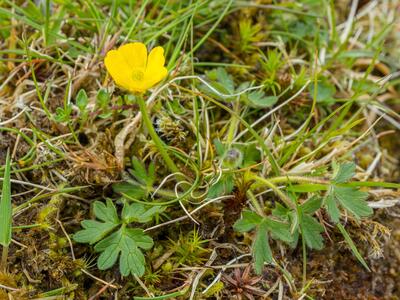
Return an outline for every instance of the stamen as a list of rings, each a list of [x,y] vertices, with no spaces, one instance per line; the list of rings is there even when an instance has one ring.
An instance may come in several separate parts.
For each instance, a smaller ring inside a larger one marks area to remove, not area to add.
[[[135,81],[142,81],[144,77],[144,72],[140,70],[134,70],[132,73],[132,79]]]

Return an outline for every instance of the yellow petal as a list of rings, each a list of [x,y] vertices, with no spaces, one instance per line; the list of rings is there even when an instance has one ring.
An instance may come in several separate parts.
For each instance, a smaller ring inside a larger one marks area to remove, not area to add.
[[[132,92],[137,93],[135,92],[141,93],[145,92],[149,87],[146,85],[144,81],[139,81],[141,82],[134,82],[130,85],[129,90]]]
[[[112,51],[107,52],[106,56],[104,60],[105,65],[108,71],[114,80],[116,84],[124,88],[129,89],[131,82],[131,73],[130,68],[127,67],[126,62],[124,58],[119,51],[115,50],[110,50]]]
[[[145,85],[149,88],[153,86],[167,76],[167,70],[164,66],[165,62],[164,54],[164,50],[162,47],[158,46],[158,47],[153,48],[150,53],[148,59],[147,66],[144,77]]]
[[[164,66],[165,62],[164,54],[164,50],[162,47],[158,46],[158,47],[153,48],[148,56],[147,67],[146,69],[150,72],[154,72],[159,69],[160,69]]]
[[[155,47],[150,53],[148,57],[146,46],[142,43],[129,43],[118,48],[118,50],[113,50],[108,52],[105,59],[105,64],[109,72],[117,84],[118,85],[133,92],[144,92],[153,86],[167,76],[167,70],[164,66],[165,60],[164,55],[164,51],[162,47]]]
[[[168,72],[166,68],[162,66],[161,67],[149,69],[150,68],[146,69],[146,71],[144,75],[144,84],[149,88],[153,86],[159,82],[166,77]]]
[[[134,43],[130,43],[123,45],[122,46],[118,48],[118,52],[120,52],[124,58],[127,64],[130,68],[145,68],[147,63],[147,49],[145,45],[142,43],[136,42]]]

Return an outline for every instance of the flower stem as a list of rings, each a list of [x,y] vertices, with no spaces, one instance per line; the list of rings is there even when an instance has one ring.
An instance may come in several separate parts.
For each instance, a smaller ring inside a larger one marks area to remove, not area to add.
[[[154,128],[148,113],[146,104],[144,100],[142,95],[137,95],[136,99],[137,99],[142,116],[143,121],[148,131],[158,150],[166,164],[169,170],[173,173],[179,173],[179,170],[173,161],[168,154],[166,147],[164,143],[157,134]]]
[[[296,209],[296,206],[291,199],[274,184],[268,179],[258,176],[255,175],[251,177],[253,178],[253,179],[262,183],[268,187],[275,192],[284,203],[289,207],[293,209]]]
[[[331,183],[329,182],[331,181],[320,178],[308,176],[297,176],[289,175],[285,176],[281,176],[268,178],[271,183],[286,183],[291,182],[306,183],[321,184],[326,185]]]
[[[259,215],[264,216],[265,216],[264,212],[254,195],[249,189],[247,192],[247,193],[249,197],[251,202]]]

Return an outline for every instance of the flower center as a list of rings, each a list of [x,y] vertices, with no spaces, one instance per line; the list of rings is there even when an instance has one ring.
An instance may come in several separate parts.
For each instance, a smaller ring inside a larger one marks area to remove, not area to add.
[[[135,81],[142,81],[144,77],[144,72],[140,70],[134,70],[132,73],[132,79]]]

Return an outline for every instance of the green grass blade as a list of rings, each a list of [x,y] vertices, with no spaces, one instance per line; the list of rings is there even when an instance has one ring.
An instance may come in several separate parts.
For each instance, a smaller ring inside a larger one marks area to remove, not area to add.
[[[161,300],[174,298],[180,296],[182,296],[186,294],[188,290],[187,288],[186,288],[181,291],[179,291],[164,295],[152,297],[135,297],[132,299],[137,300]]]
[[[337,226],[344,238],[347,243],[350,247],[354,255],[363,266],[369,271],[371,271],[366,262],[358,250],[356,246],[352,240],[348,233],[345,229],[342,224],[338,223]]]
[[[354,181],[343,184],[341,184],[341,186],[354,187],[374,187],[389,188],[400,189],[400,185],[399,183],[379,181]]]
[[[8,150],[7,152],[6,163],[4,175],[2,188],[2,192],[0,204],[0,244],[4,247],[8,247],[11,241],[12,217],[11,193],[10,170],[10,155]]]

